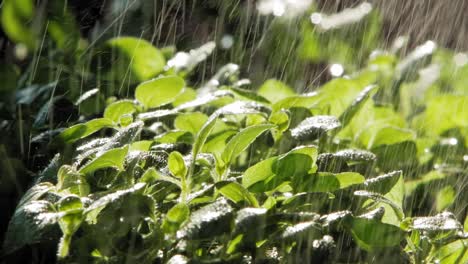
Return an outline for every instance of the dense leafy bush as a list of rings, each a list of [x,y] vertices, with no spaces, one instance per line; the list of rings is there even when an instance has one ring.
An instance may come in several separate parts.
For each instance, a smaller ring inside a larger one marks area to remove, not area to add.
[[[121,37],[108,40],[88,58],[79,60],[80,66],[99,70],[96,77],[105,89],[70,90],[70,95],[63,83],[33,84],[15,92],[19,109],[34,117],[30,130],[40,132],[30,141],[45,156],[51,152],[55,155],[48,166],[34,177],[34,184],[22,197],[9,224],[3,247],[4,254],[9,255],[27,246],[56,251],[58,259],[65,262],[134,263],[288,263],[363,262],[463,263],[468,261],[467,208],[468,98],[466,82],[468,67],[466,56],[435,48],[434,42],[427,42],[405,56],[400,57],[398,45],[390,51],[374,51],[362,68],[359,64],[351,66],[355,71],[333,79],[310,93],[298,93],[280,80],[271,79],[254,88],[247,79],[239,79],[239,66],[228,63],[206,82],[196,83],[189,77],[216,47],[211,42],[189,52],[174,52],[155,48],[146,40],[130,37]],[[305,27],[304,46],[309,48],[303,60],[314,60],[318,55],[310,47],[325,46],[330,49],[320,55],[324,60],[342,58],[344,64],[351,64],[358,52],[333,54],[333,47],[344,34],[331,35],[312,45],[316,32]],[[2,147],[0,153],[9,176],[22,172]],[[33,48],[35,41],[13,34],[13,39]],[[83,72],[67,72],[72,87]],[[354,51],[368,39],[340,47]],[[6,1],[6,7],[20,2]]]

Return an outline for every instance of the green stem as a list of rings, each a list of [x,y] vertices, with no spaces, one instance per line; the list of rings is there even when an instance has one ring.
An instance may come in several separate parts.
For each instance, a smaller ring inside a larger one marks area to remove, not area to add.
[[[60,244],[59,242],[58,257],[61,258],[65,258],[69,253],[69,248],[71,241],[72,235],[66,234],[64,234],[61,239]]]

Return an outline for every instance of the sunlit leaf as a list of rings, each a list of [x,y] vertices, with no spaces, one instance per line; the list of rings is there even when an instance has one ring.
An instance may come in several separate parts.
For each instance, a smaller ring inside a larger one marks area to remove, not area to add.
[[[173,102],[178,95],[182,92],[185,86],[185,82],[182,78],[175,76],[167,76],[158,78],[148,81],[144,82],[137,86],[135,93],[135,98],[146,108],[153,108]]]

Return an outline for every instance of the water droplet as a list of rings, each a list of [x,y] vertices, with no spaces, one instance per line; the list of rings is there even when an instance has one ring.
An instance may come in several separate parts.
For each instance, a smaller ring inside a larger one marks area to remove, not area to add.
[[[320,24],[322,20],[322,15],[319,13],[312,13],[312,15],[310,17],[312,23],[315,24]]]
[[[337,77],[341,76],[344,72],[344,69],[342,65],[340,64],[332,64],[329,69],[332,76]]]
[[[453,60],[454,59],[455,64],[457,67],[461,67],[467,64],[468,62],[468,54],[464,53],[458,53],[454,56]]]
[[[229,49],[233,46],[234,42],[234,39],[232,35],[227,34],[223,36],[221,40],[221,48],[224,49]]]
[[[19,60],[24,60],[28,55],[28,49],[25,45],[20,43],[21,44],[17,44],[14,49],[15,57]]]

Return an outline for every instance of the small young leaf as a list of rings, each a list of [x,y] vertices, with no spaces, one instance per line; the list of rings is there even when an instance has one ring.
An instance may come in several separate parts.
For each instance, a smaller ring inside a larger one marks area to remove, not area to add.
[[[171,173],[175,176],[179,178],[185,178],[187,173],[187,167],[184,160],[182,155],[179,152],[175,151],[170,153],[168,161],[168,166]]]
[[[135,91],[135,98],[146,108],[154,108],[173,102],[178,95],[182,92],[185,86],[185,81],[181,78],[177,76],[166,76],[147,81],[138,85]]]

